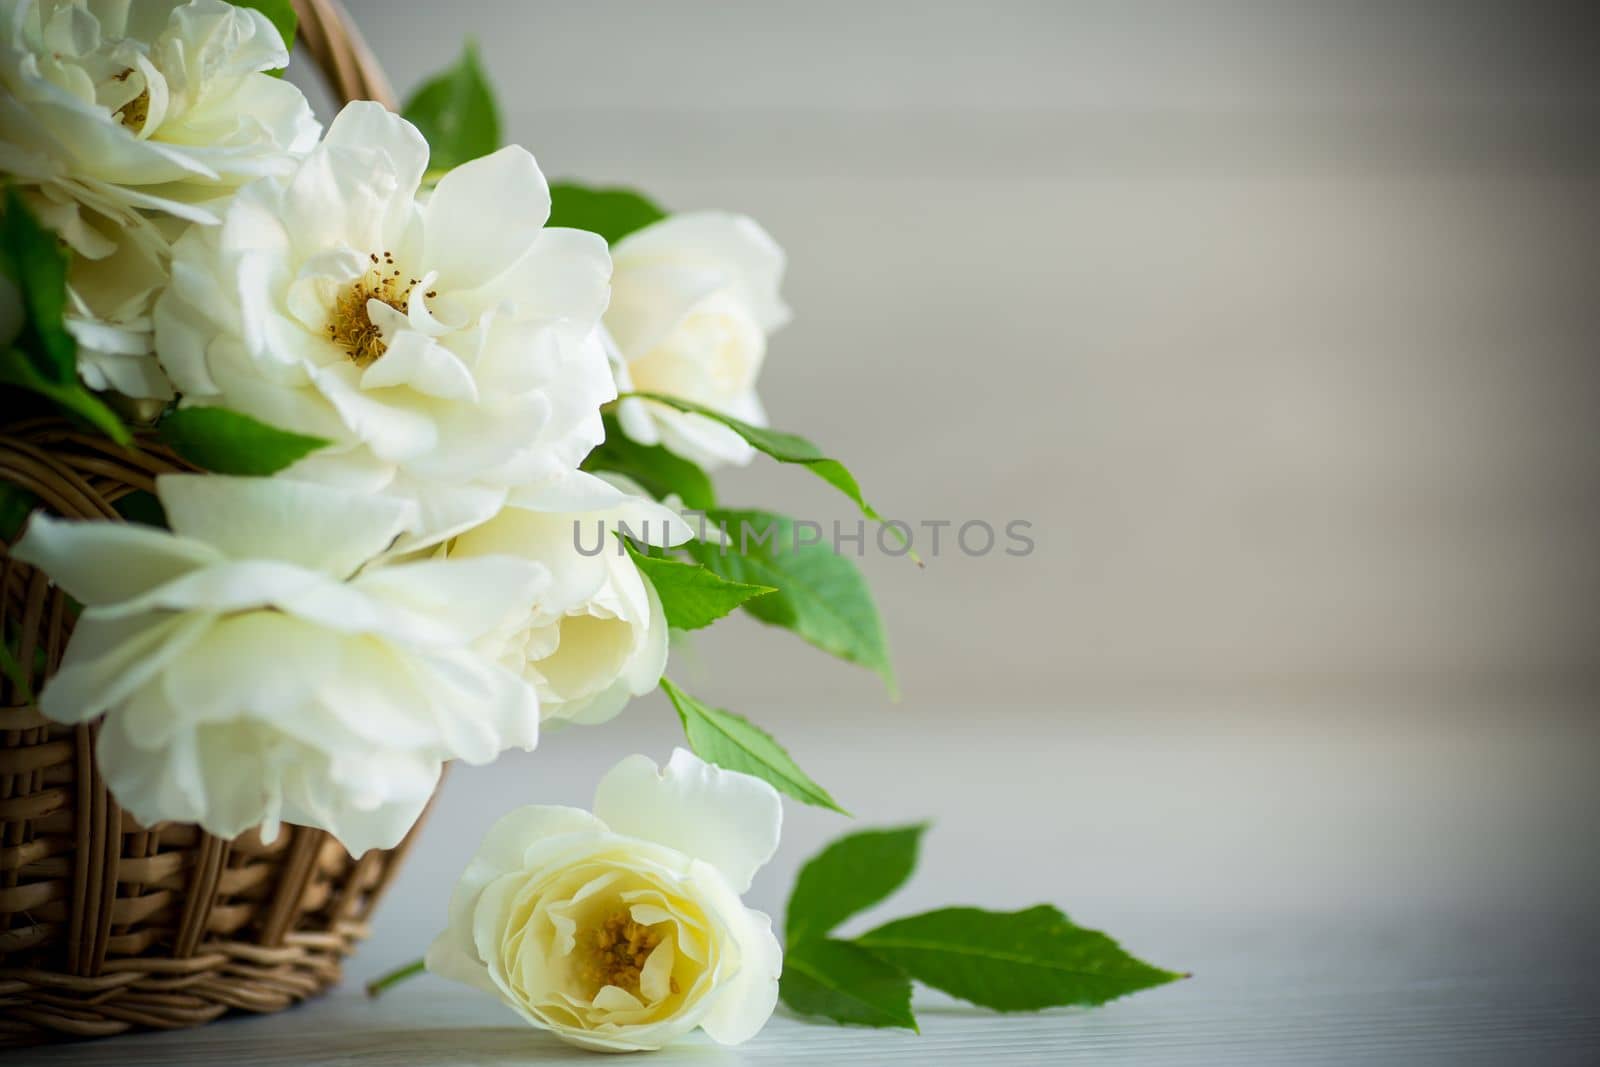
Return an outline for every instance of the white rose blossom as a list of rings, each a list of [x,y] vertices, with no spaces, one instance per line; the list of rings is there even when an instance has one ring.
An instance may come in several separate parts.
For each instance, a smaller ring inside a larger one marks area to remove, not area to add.
[[[129,224],[138,222],[134,209],[152,209],[195,222],[217,222],[212,203],[243,183],[266,174],[282,174],[315,142],[320,128],[298,88],[263,72],[284,67],[290,58],[278,31],[262,13],[218,0],[107,2],[88,0],[0,0],[0,166],[24,186],[39,186]],[[61,232],[77,248],[69,228]]]
[[[286,480],[164,474],[156,485],[172,531],[108,521],[68,521],[37,514],[11,554],[40,569],[84,606],[59,669],[39,695],[43,714],[61,723],[85,723],[104,713],[96,749],[97,765],[119,803],[145,826],[166,820],[195,823],[224,839],[259,825],[270,840],[280,820],[324,828],[354,853],[394,846],[412,826],[435,788],[444,759],[486,763],[507,747],[533,748],[538,736],[537,697],[529,685],[468,646],[496,633],[549,582],[548,572],[523,560],[497,559],[362,566],[389,545],[411,519],[412,504]]]
[[[232,201],[219,228],[193,228],[174,248],[173,283],[157,304],[155,319],[160,357],[187,404],[223,405],[282,428],[327,438],[334,443],[290,468],[287,476],[415,500],[421,520],[402,548],[420,547],[483,521],[500,509],[512,486],[553,484],[570,475],[604,435],[598,407],[616,395],[597,327],[609,293],[610,262],[603,239],[583,231],[543,227],[551,208],[548,187],[531,154],[514,146],[460,166],[442,177],[424,204],[416,200],[429,149],[417,129],[375,103],[349,103],[293,175],[247,185]]]
[[[623,238],[613,247],[613,296],[604,321],[613,346],[613,367],[620,391],[650,392],[682,398],[761,427],[767,422],[755,388],[770,335],[789,320],[789,311],[778,293],[785,265],[784,252],[766,231],[748,217],[715,212],[675,214]],[[706,468],[750,462],[754,450],[737,433],[713,420],[644,400],[630,399],[620,404],[618,416],[625,434],[642,444],[660,444]]]
[[[295,86],[261,72],[283,67],[290,58],[275,27],[259,12],[212,0],[99,3],[52,0],[0,0],[0,168],[17,184],[29,209],[60,236],[71,252],[66,325],[79,344],[79,371],[87,386],[145,400],[168,401],[174,394],[154,355],[152,306],[167,280],[170,244],[189,222],[217,223],[217,207],[239,185],[262,175],[285,172],[314,144],[321,128]]]
[[[138,400],[167,401],[175,395],[171,385],[154,352],[153,305],[168,280],[168,252],[166,244],[148,239],[142,230],[121,227],[97,213],[85,211],[78,218],[79,225],[102,236],[108,244],[104,255],[90,256],[74,251],[69,259],[64,324],[77,343],[79,377],[92,389],[119,393]],[[158,233],[174,230],[173,220],[161,219],[152,223]],[[49,212],[35,211],[49,225]]]
[[[639,754],[626,758],[607,774],[597,789],[593,814],[568,807],[532,806],[512,812],[494,824],[449,901],[448,928],[428,950],[428,969],[498,996],[530,1023],[578,1046],[605,1051],[654,1050],[699,1026],[719,1044],[741,1044],[762,1029],[775,1007],[782,956],[766,915],[746,908],[739,898],[778,846],[782,807],[775,789],[756,778],[713,767],[680,748],[663,770]]]
[[[544,565],[554,576],[551,584],[508,629],[500,662],[524,676],[539,692],[544,720],[592,724],[613,718],[629,700],[653,690],[662,676],[668,656],[668,625],[657,592],[614,535],[625,532],[639,541],[664,547],[689,541],[693,532],[677,513],[644,495],[588,475],[577,475],[557,489],[513,492],[509,503],[493,519],[456,537],[447,547],[448,559],[467,559],[489,555],[521,557]]]

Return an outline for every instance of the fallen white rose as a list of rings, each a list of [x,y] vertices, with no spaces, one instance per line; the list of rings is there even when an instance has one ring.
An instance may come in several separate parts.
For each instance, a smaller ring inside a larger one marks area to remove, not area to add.
[[[746,908],[739,897],[777,848],[782,807],[775,789],[754,777],[716,768],[680,748],[663,770],[640,754],[623,759],[598,785],[593,814],[568,807],[531,806],[514,811],[496,822],[458,883],[450,902],[449,926],[427,952],[428,970],[499,996],[532,1024],[578,1046],[607,1051],[653,1050],[699,1026],[717,1043],[736,1045],[754,1036],[770,1018],[776,1002],[782,954],[766,915]]]
[[[348,104],[293,175],[251,184],[235,197],[220,228],[192,228],[174,247],[173,282],[156,306],[157,351],[186,404],[222,405],[282,428],[322,437],[334,442],[289,469],[287,476],[415,500],[421,520],[403,547],[420,547],[484,521],[500,509],[511,486],[536,485],[566,477],[604,436],[598,407],[616,395],[597,330],[609,293],[610,262],[603,239],[579,230],[543,228],[551,207],[547,184],[530,153],[511,146],[446,173],[423,205],[415,200],[430,151],[416,128],[373,102]]]
[[[769,335],[789,321],[789,311],[778,293],[786,261],[782,250],[767,232],[748,217],[714,212],[676,214],[626,236],[613,248],[613,296],[603,321],[614,345],[613,366],[620,391],[650,392],[684,399],[762,427],[767,419],[755,389]],[[660,444],[708,469],[729,463],[748,464],[754,451],[737,433],[713,420],[644,400],[628,399],[619,406],[618,418],[626,435],[643,444]]]
[[[419,817],[448,758],[483,764],[508,747],[532,748],[538,738],[537,696],[518,676],[470,651],[467,645],[504,626],[550,579],[542,567],[517,560],[431,561],[361,569],[392,542],[411,518],[408,503],[284,480],[164,474],[156,487],[173,531],[109,521],[67,521],[36,514],[11,555],[40,569],[84,606],[60,666],[39,695],[43,714],[61,723],[86,723],[103,713],[96,763],[117,801],[142,823],[192,822],[225,839],[257,826],[271,839],[280,820],[327,829],[354,854],[395,845]]]

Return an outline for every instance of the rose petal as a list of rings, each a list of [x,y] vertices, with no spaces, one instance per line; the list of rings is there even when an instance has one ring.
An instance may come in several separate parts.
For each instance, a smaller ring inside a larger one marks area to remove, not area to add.
[[[182,536],[211,545],[234,560],[269,559],[294,563],[341,579],[387,548],[405,527],[417,519],[414,504],[375,495],[361,495],[280,478],[240,478],[211,475],[168,475],[157,478],[157,489],[172,528]]]
[[[61,520],[37,511],[33,516],[24,535],[11,550],[13,558],[38,568],[75,599],[90,606],[120,602],[225,557],[215,548],[146,526],[105,521]]]
[[[659,770],[649,758],[638,754],[622,761],[600,781],[593,812],[615,832],[651,840],[711,864],[722,873],[735,893],[744,893],[755,873],[776,851],[783,813],[778,793],[769,785],[756,778],[712,766],[686,750],[677,748],[667,766]]]
[[[770,918],[761,912],[741,909],[735,927],[740,959],[739,970],[718,988],[713,1004],[699,1024],[713,1040],[725,1045],[737,1045],[755,1036],[771,1017],[777,1002],[782,961],[782,951],[772,930]]]
[[[427,233],[424,266],[439,273],[440,285],[458,289],[474,289],[504,272],[531,251],[550,212],[550,197],[547,183],[530,152],[514,144],[459,166],[440,179],[424,210]]]

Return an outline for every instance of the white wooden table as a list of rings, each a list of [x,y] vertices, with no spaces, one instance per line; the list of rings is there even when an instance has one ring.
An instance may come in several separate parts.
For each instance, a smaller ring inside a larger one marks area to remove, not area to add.
[[[1599,879],[1593,837],[1600,730],[1582,707],[1454,709],[1448,714],[1377,704],[1355,708],[1210,712],[1191,708],[1090,713],[1014,707],[972,716],[936,708],[907,730],[907,709],[771,711],[768,719],[803,763],[871,824],[934,815],[920,873],[877,916],[959,901],[1005,908],[1049,899],[1155,962],[1194,972],[1195,978],[1095,1010],[1000,1017],[929,995],[918,1001],[923,1034],[838,1029],[780,1014],[755,1041],[732,1051],[698,1040],[660,1054],[658,1063],[1053,1062],[1156,1064],[1592,1064],[1600,1061]],[[613,725],[551,738],[540,753],[452,775],[426,833],[340,992],[279,1016],[228,1020],[193,1032],[140,1036],[6,1056],[6,1064],[201,1065],[596,1063],[592,1057],[527,1030],[511,1012],[473,992],[426,976],[369,1002],[359,982],[417,954],[439,922],[448,888],[486,823],[519,799],[583,803],[594,777],[627,745],[663,757],[673,741],[668,714],[649,703]],[[794,868],[845,822],[819,812],[791,809],[783,851],[752,889],[755,903],[778,913]],[[886,787],[873,757],[892,742],[916,773]]]

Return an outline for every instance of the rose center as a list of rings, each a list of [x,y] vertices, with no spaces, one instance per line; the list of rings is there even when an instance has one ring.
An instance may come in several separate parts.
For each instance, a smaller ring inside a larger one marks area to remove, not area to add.
[[[370,254],[371,267],[336,296],[326,329],[329,339],[344,349],[351,360],[359,366],[369,365],[385,352],[386,346],[381,329],[370,317],[369,302],[374,300],[406,314],[410,294],[419,280],[413,277],[402,282],[401,271],[394,263],[392,252]]]
[[[124,125],[137,132],[142,130],[148,118],[149,104],[149,91],[145,90],[118,111],[117,116]]]
[[[149,117],[150,93],[146,87],[138,95],[115,111],[114,116],[124,125],[136,133],[141,132]],[[114,76],[117,81],[124,82],[135,72],[131,67]]]
[[[597,989],[612,984],[636,996],[640,994],[641,973],[651,953],[661,942],[662,934],[657,929],[637,922],[625,909],[611,914],[592,933],[593,950],[587,976]],[[671,982],[671,992],[677,992],[677,983],[674,978]]]

